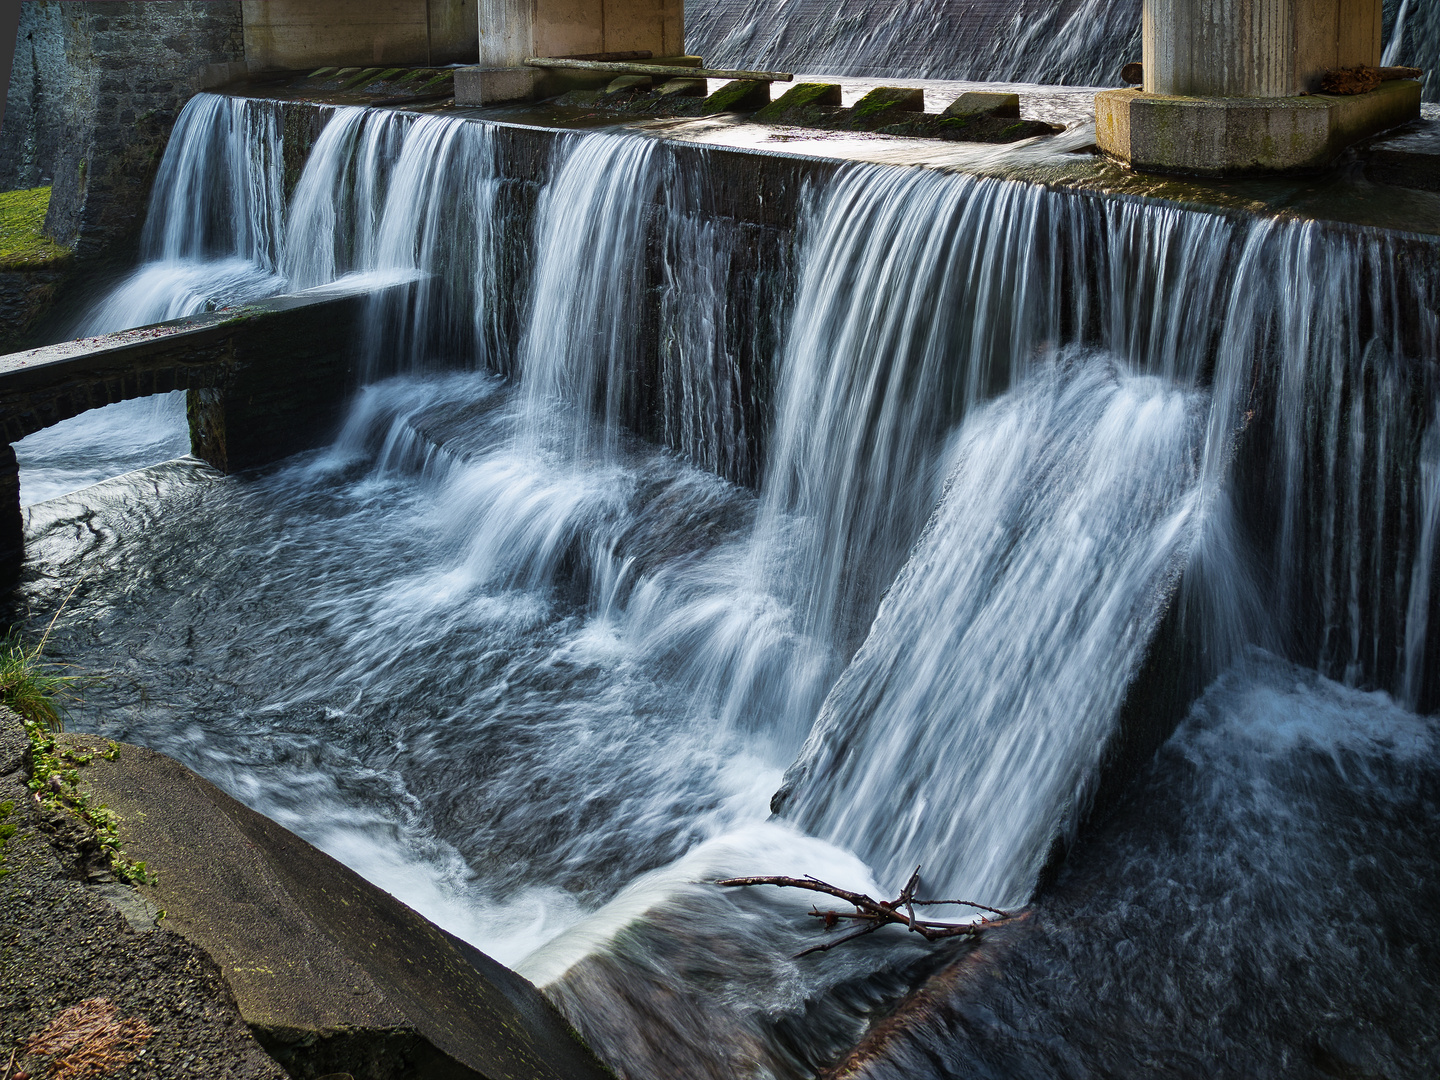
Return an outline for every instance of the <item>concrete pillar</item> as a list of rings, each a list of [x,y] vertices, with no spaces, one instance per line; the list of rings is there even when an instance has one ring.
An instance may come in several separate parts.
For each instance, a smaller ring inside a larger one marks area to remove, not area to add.
[[[479,65],[475,68],[456,71],[456,99],[459,104],[482,104],[530,97],[536,72],[521,65],[525,58],[535,56],[569,57],[648,50],[655,57],[680,55],[684,46],[684,0],[479,0]]]
[[[1103,91],[1095,97],[1097,144],[1104,153],[1141,171],[1185,175],[1225,176],[1315,170],[1331,163],[1351,144],[1419,117],[1420,82],[1412,80],[1392,80],[1367,93],[1339,96],[1319,92],[1323,74],[1336,68],[1378,67],[1381,53],[1381,0],[1144,0],[1142,13],[1144,82],[1141,90]]]
[[[1382,0],[1143,0],[1144,91],[1152,94],[1228,97],[1286,97],[1319,90],[1320,80],[1327,69],[1380,65]]]

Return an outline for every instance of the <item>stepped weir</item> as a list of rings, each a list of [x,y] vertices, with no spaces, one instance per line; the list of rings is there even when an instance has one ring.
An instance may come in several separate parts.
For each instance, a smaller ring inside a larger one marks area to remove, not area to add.
[[[983,85],[766,70],[709,78],[742,55],[688,56],[669,4],[591,27],[553,5],[485,2],[476,65],[439,69],[433,14],[368,69],[364,26],[336,57],[282,28],[303,5],[268,5],[265,47],[295,51],[190,98],[177,118],[149,197],[138,262],[87,306],[83,339],[0,359],[0,416],[18,461],[8,488],[24,543],[15,598],[48,619],[57,656],[110,674],[75,706],[72,723],[170,755],[536,986],[608,1068],[621,1077],[1431,1075],[1437,1042],[1433,824],[1440,692],[1440,194],[1420,183],[1433,111],[1395,138],[1347,150],[1345,167],[1295,176],[1136,168],[1097,152],[1096,108],[1165,91],[1149,50],[1143,91]],[[931,944],[897,926],[817,954],[827,932],[804,896],[715,886],[738,875],[810,875],[871,896],[892,896],[918,867],[925,892],[1015,912],[974,939]],[[162,430],[173,451],[95,485],[62,476],[101,419]],[[739,44],[738,3],[700,7],[699,25]]]

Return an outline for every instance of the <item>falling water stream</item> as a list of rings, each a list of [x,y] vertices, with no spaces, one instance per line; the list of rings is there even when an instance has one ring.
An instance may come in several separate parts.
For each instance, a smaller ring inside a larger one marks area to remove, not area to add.
[[[706,177],[657,139],[610,133],[564,136],[539,187],[513,334],[503,296],[509,183],[486,123],[378,110],[316,109],[319,133],[287,200],[279,105],[200,95],[180,119],[152,200],[144,265],[96,308],[109,320],[178,312],[175,281],[191,282],[187,311],[384,267],[429,274],[413,308],[373,305],[366,330],[368,379],[329,446],[229,478],[183,458],[75,491],[93,475],[48,483],[21,446],[28,507],[26,599],[38,619],[76,589],[53,636],[57,655],[104,674],[71,723],[168,752],[537,983],[624,1077],[808,1077],[835,1060],[901,995],[964,950],[931,947],[898,930],[794,960],[822,932],[797,896],[716,889],[717,876],[808,873],[872,893],[893,891],[919,863],[926,890],[1012,907],[1030,903],[1057,838],[1079,845],[1035,906],[1013,985],[989,999],[960,991],[875,1067],[883,1075],[1429,1075],[1437,1063],[1440,968],[1424,911],[1437,871],[1433,843],[1436,760],[1431,667],[1440,407],[1424,372],[1436,357],[1435,270],[1396,273],[1400,240],[1295,221],[1249,220],[920,169],[852,165],[807,192],[777,321],[764,441],[746,435],[724,286],[740,248],[704,211]],[[1132,686],[1176,620],[1194,632],[1183,670],[1211,687],[1106,819],[1080,834]],[[661,311],[661,370],[644,370],[639,330],[647,304]],[[1356,1019],[1355,984],[1381,1001]],[[661,443],[631,433],[642,407]],[[48,432],[54,454],[85,435]]]

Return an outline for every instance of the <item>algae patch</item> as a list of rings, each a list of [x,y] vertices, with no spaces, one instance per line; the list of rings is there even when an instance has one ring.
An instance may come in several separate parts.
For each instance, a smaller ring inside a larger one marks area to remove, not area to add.
[[[25,190],[0,192],[0,270],[29,269],[45,267],[68,259],[71,253],[42,233],[51,195],[51,187],[46,186]]]

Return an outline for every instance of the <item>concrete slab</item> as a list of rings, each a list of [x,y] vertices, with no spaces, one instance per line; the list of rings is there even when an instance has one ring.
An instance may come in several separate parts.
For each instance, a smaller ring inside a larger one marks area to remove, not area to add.
[[[1284,98],[1232,97],[1188,97],[1152,94],[1133,89],[1105,91],[1095,94],[1097,144],[1103,153],[1139,171],[1172,175],[1235,176],[1315,170],[1332,163],[1349,145],[1420,118],[1421,83],[1413,80],[1393,80],[1366,94],[1343,96],[1319,94]]]
[[[246,1022],[265,1048],[296,1077],[343,1071],[370,1077],[492,1078],[496,1080],[605,1080],[610,1076],[537,989],[509,969],[441,929],[286,829],[245,807],[174,760],[140,747],[124,746],[113,762],[97,754],[81,774],[82,790],[117,814],[120,839],[129,858],[145,861],[159,883],[141,887],[141,896],[166,914],[163,924],[205,951],[222,969]],[[66,735],[62,740],[85,750],[104,750],[106,742],[93,736]]]

